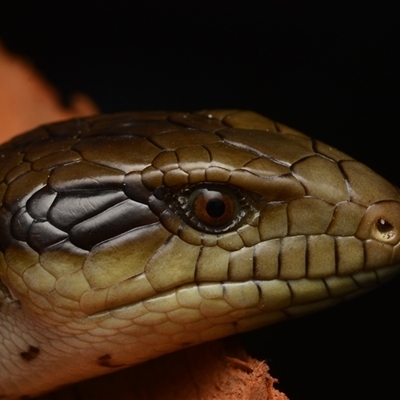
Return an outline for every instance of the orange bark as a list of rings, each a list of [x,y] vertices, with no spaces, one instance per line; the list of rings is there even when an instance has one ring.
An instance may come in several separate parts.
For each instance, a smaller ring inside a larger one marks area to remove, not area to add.
[[[86,116],[98,113],[98,108],[90,98],[82,94],[78,94],[73,98],[69,107],[65,107],[61,105],[60,97],[55,89],[48,84],[35,70],[34,67],[20,57],[9,54],[0,42],[0,119],[1,123],[0,128],[0,141],[4,142],[17,134],[33,128],[41,124],[51,122],[67,119],[79,116]]]

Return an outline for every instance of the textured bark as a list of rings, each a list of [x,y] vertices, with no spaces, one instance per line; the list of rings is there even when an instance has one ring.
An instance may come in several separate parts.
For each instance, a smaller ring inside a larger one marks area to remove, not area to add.
[[[274,388],[275,379],[269,374],[267,365],[248,356],[235,339],[228,339],[212,342],[180,351],[116,373],[95,378],[41,398],[43,400],[79,400],[102,399],[125,400],[209,400],[213,399],[230,400],[287,400],[286,396]]]
[[[0,42],[0,118],[1,122],[0,131],[0,142],[3,142],[19,133],[32,129],[41,124],[51,122],[63,120],[79,116],[87,116],[95,114],[99,112],[97,107],[91,99],[85,95],[81,94],[77,94],[71,101],[69,107],[64,107],[61,103],[61,99],[56,90],[47,83],[37,72],[31,64],[17,56],[9,54]]]

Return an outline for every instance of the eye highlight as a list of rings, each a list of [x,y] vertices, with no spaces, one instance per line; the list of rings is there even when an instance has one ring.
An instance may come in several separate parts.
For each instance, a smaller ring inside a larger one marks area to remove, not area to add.
[[[247,194],[236,188],[226,185],[221,184],[203,183],[203,184],[186,187],[174,193],[169,193],[165,198],[171,209],[187,224],[197,230],[209,233],[224,233],[232,230],[242,223],[253,210],[252,200]]]

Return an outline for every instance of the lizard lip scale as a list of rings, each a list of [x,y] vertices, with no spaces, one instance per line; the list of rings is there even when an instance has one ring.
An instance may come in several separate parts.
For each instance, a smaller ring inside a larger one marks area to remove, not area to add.
[[[400,191],[365,166],[343,153],[286,126],[249,111],[225,110],[207,110],[194,113],[139,112],[95,116],[42,126],[18,137],[0,147],[0,226],[0,398],[11,399],[39,395],[59,387],[145,361],[176,350],[326,308],[363,293],[396,275],[400,268]]]

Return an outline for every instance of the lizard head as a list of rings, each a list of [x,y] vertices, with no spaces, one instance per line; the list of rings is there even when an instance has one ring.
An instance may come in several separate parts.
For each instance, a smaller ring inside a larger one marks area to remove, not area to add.
[[[0,267],[2,315],[11,315],[26,342],[19,345],[38,350],[32,363],[32,392],[40,392],[49,365],[57,365],[68,356],[74,359],[73,363],[62,362],[63,378],[55,384],[71,382],[105,372],[105,364],[110,367],[127,366],[174,350],[322,309],[362,293],[395,275],[400,268],[400,194],[396,188],[365,166],[339,151],[283,125],[254,113],[228,110],[215,110],[196,113],[130,113],[92,117],[44,126],[24,135],[1,147],[2,204],[0,218]],[[22,361],[17,351],[9,358],[15,366]],[[0,321],[0,335],[6,329]]]

